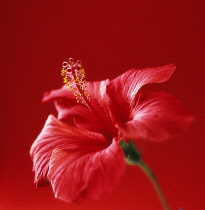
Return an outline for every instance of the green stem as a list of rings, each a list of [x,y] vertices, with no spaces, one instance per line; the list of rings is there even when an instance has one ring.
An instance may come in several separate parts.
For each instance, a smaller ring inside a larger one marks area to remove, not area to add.
[[[153,185],[160,200],[163,206],[164,210],[170,210],[170,209],[165,198],[161,189],[158,183],[154,174],[148,166],[141,160],[139,160],[137,164],[140,166],[145,173],[150,179]]]

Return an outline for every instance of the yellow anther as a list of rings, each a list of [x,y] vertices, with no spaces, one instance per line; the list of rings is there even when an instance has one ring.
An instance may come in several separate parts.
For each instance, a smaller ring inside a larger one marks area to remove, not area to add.
[[[73,59],[70,58],[68,62],[63,62],[63,67],[61,71],[61,75],[63,76],[63,81],[65,84],[65,86],[68,86],[68,91],[74,91],[74,95],[76,98],[77,103],[81,103],[86,104],[89,96],[90,96],[89,92],[86,91],[87,86],[86,84],[85,75],[85,71],[82,66],[81,61],[77,61],[76,64]]]
[[[74,88],[70,86],[68,90],[69,91],[73,91],[74,89]]]

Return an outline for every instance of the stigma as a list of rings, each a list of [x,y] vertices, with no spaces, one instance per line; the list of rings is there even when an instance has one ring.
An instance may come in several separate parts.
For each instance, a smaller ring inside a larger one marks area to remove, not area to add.
[[[68,91],[73,91],[76,98],[77,103],[87,104],[87,100],[88,100],[90,94],[89,93],[86,89],[87,87],[85,77],[86,77],[85,72],[85,71],[82,66],[82,62],[79,60],[78,59],[75,63],[73,58],[69,58],[68,61],[64,61],[62,65],[61,75],[63,76],[63,81],[66,87],[67,85],[68,87]]]

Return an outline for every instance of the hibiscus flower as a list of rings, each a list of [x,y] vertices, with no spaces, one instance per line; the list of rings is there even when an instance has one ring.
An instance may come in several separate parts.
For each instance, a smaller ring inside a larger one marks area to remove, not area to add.
[[[141,87],[149,83],[159,83],[164,82],[170,78],[176,67],[172,64],[160,67],[141,69],[132,69],[112,80],[108,80],[93,82],[86,82],[84,70],[80,61],[74,62],[71,58],[68,62],[63,62],[63,74],[66,85],[59,89],[44,94],[43,102],[54,102],[57,112],[57,117],[50,115],[47,120],[43,129],[31,147],[30,154],[33,161],[33,169],[35,173],[35,182],[37,186],[44,186],[51,185],[56,198],[69,202],[77,202],[82,198],[97,198],[103,194],[110,192],[118,185],[126,167],[125,159],[131,163],[141,160],[136,148],[132,145],[142,139],[158,142],[163,141],[186,130],[193,118],[182,109],[179,101],[172,96],[164,92],[146,91],[142,91]],[[131,154],[134,150],[134,156]]]

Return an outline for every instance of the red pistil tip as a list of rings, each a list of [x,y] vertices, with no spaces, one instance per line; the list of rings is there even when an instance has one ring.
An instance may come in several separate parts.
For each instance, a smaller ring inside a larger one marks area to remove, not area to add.
[[[69,58],[69,60],[68,58],[69,62],[72,62],[73,64],[74,60],[73,58]]]
[[[85,71],[82,66],[82,62],[79,60],[78,59],[75,63],[73,58],[69,58],[68,61],[64,61],[62,65],[63,69],[62,67],[61,75],[63,76],[63,81],[64,79],[65,86],[68,86],[68,91],[74,91],[74,96],[76,97],[76,101],[79,103],[87,104],[86,103],[86,102],[89,96],[89,92],[86,91],[86,86],[87,88],[85,77]]]

